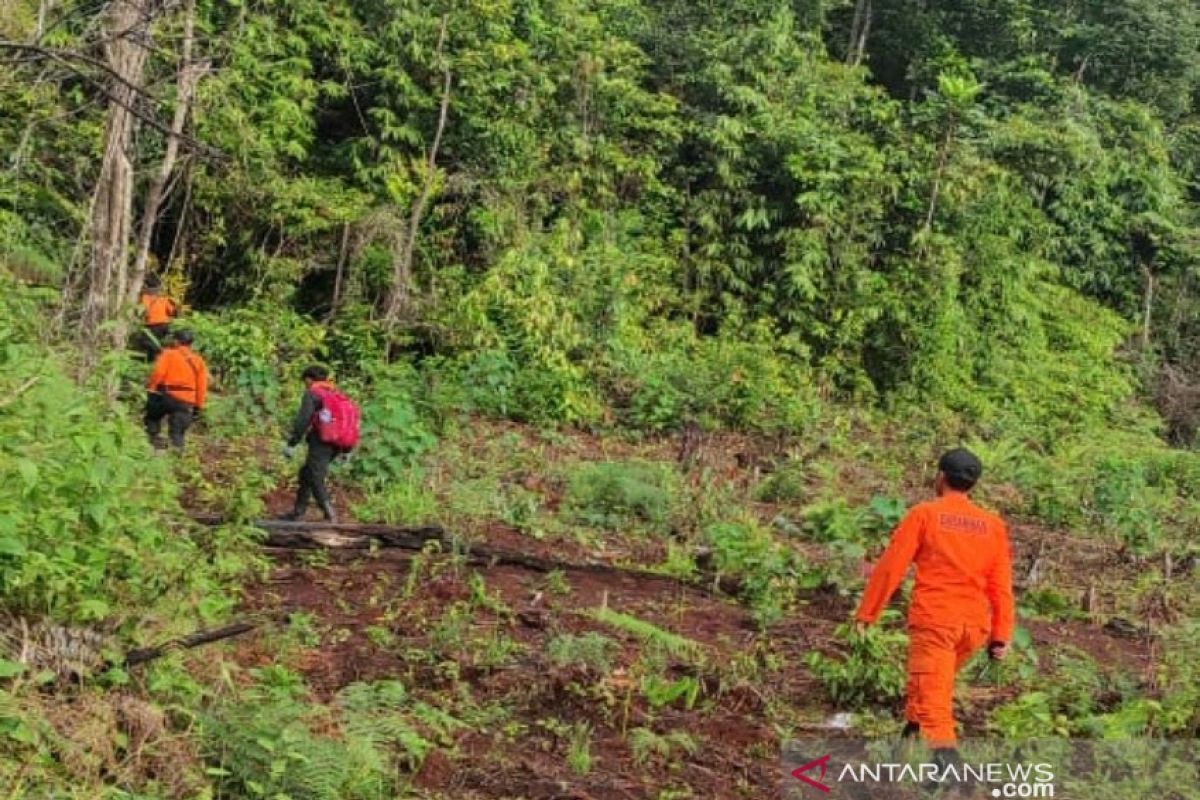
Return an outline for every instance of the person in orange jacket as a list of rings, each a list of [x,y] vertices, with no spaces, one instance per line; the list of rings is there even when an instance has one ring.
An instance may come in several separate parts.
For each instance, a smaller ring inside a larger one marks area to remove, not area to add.
[[[910,563],[916,563],[916,579],[908,614],[909,642],[906,695],[906,735],[920,734],[923,740],[944,758],[956,754],[956,726],[952,706],[956,675],[967,660],[986,643],[992,660],[1005,658],[1015,623],[1010,545],[1006,525],[999,517],[976,506],[968,496],[983,472],[980,460],[966,449],[955,449],[941,456],[934,486],[938,499],[915,506],[897,527],[889,545],[872,572],[855,618],[860,632],[876,621],[907,573]]]
[[[182,451],[186,431],[205,406],[208,383],[208,371],[204,359],[192,350],[193,336],[189,330],[179,330],[174,333],[171,345],[159,353],[147,383],[148,394],[144,417],[144,425],[152,443],[158,445],[162,419],[167,418],[170,443],[178,451]]]
[[[157,356],[168,336],[170,324],[178,315],[178,308],[175,302],[161,293],[161,283],[156,275],[148,275],[146,279],[144,289],[139,298],[143,313],[143,328],[140,339],[140,348],[149,360]]]

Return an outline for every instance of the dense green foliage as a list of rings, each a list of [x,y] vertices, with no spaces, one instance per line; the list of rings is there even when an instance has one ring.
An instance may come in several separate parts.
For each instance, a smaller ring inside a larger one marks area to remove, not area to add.
[[[215,354],[226,345],[304,351],[317,344],[331,360],[353,366],[409,355],[462,389],[460,403],[481,412],[545,422],[594,422],[618,417],[639,428],[665,430],[687,421],[761,429],[804,429],[818,396],[917,399],[970,415],[978,427],[1025,425],[1038,437],[1112,420],[1134,390],[1133,374],[1113,353],[1143,321],[1145,356],[1190,368],[1193,351],[1194,168],[1200,160],[1193,111],[1197,15],[1187,3],[876,3],[861,53],[844,51],[852,15],[842,2],[751,0],[730,4],[580,0],[439,4],[281,1],[257,5],[199,4],[199,51],[213,66],[199,81],[191,134],[208,149],[187,161],[152,248],[163,269],[183,275],[196,304],[242,304],[241,328],[206,329]],[[0,79],[0,146],[12,156],[0,179],[0,250],[24,274],[60,274],[79,265],[69,232],[86,216],[102,108],[87,105],[97,88],[85,81],[37,80],[47,61],[17,51],[18,67]],[[43,45],[86,49],[93,35],[83,6],[66,3]],[[336,323],[318,340],[284,335],[291,311],[332,315]],[[35,36],[36,3],[22,1],[2,33],[20,42]],[[133,157],[153,165],[163,136],[144,125]],[[262,391],[258,377],[232,358],[239,385]],[[159,53],[146,69],[169,78],[170,53]],[[270,342],[252,335],[262,314],[272,316]],[[158,33],[168,42],[178,22],[167,16]],[[166,118],[171,98],[158,94],[155,112]]]
[[[174,530],[178,513],[178,487],[167,459],[151,457],[144,433],[131,422],[122,404],[109,404],[95,387],[78,387],[67,374],[70,366],[20,327],[46,313],[45,300],[5,279],[0,286],[0,385],[4,398],[0,407],[0,590],[9,611],[78,622],[118,619],[140,624],[162,624],[154,615],[176,616],[169,626],[177,628],[198,612],[213,620],[234,603],[221,579],[241,570],[220,560],[213,563],[200,543]]]

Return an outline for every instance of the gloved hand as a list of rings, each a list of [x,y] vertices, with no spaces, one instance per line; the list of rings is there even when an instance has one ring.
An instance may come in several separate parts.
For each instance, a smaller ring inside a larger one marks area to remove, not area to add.
[[[1009,646],[1007,642],[993,641],[988,646],[988,655],[990,660],[995,661],[1003,661],[1007,655]]]
[[[282,450],[282,454],[286,460],[291,460],[295,453],[295,447],[289,444],[285,444]]]
[[[194,420],[199,421],[202,417],[202,410],[198,407],[193,407],[192,415]]]

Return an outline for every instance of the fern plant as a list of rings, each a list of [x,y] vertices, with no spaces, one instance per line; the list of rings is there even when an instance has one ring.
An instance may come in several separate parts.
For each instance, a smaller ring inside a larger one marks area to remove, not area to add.
[[[704,653],[704,646],[696,641],[665,630],[643,619],[616,611],[604,605],[587,613],[595,620],[623,631],[647,642],[651,642],[662,648],[672,656],[691,662],[702,660]]]

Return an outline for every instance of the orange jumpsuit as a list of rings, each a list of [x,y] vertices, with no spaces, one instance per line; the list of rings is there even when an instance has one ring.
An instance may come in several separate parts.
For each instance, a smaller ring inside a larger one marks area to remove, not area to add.
[[[200,409],[204,408],[207,394],[208,374],[204,359],[185,345],[176,345],[162,351],[154,365],[153,371],[147,382],[147,389],[152,392],[162,392],[178,400]]]
[[[952,705],[956,673],[974,652],[989,641],[1010,642],[1014,625],[1010,548],[1006,525],[1000,518],[976,506],[965,493],[947,491],[940,499],[915,506],[896,529],[890,544],[873,571],[855,618],[862,623],[873,623],[905,577],[910,563],[916,562],[916,581],[909,612],[909,647],[906,715],[909,721],[918,724],[923,738],[934,747],[953,747],[957,739]]]
[[[169,324],[177,314],[177,308],[175,303],[167,297],[146,292],[141,295],[140,302],[143,307],[145,324],[152,328]]]

